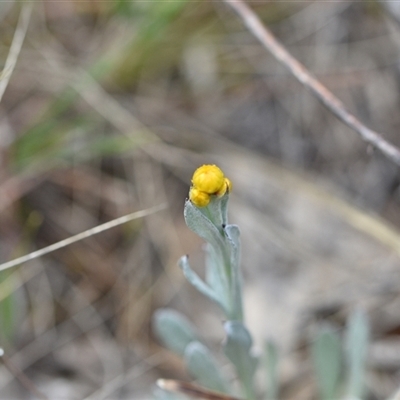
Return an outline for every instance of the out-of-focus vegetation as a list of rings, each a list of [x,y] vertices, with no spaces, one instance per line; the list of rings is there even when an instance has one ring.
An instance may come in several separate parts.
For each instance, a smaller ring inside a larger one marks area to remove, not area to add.
[[[0,274],[0,345],[15,365],[26,373],[49,398],[146,398],[157,376],[190,379],[181,362],[161,347],[151,334],[150,317],[156,308],[169,305],[190,316],[212,347],[222,339],[220,320],[208,311],[212,305],[200,299],[184,282],[176,263],[181,254],[193,254],[192,266],[201,265],[200,242],[185,228],[182,212],[192,170],[202,163],[218,163],[233,181],[232,222],[240,224],[243,234],[243,261],[246,284],[246,316],[258,339],[268,337],[277,343],[281,355],[279,388],[281,399],[317,398],[318,389],[313,373],[310,342],[321,323],[341,336],[348,316],[354,308],[362,307],[370,318],[372,339],[368,359],[367,393],[370,399],[385,399],[397,388],[400,366],[399,247],[400,203],[398,169],[380,155],[366,148],[358,136],[334,118],[253,39],[232,12],[223,3],[194,1],[93,1],[35,2],[24,44],[0,106],[0,262],[15,258],[132,211],[166,202],[168,210],[93,237]],[[366,124],[386,134],[386,138],[399,146],[399,49],[400,26],[395,7],[386,2],[303,2],[285,3],[273,1],[251,5],[291,52],[348,105]],[[4,66],[16,33],[22,2],[6,2],[0,6],[0,57]],[[0,391],[5,398],[29,398],[30,393],[22,388],[16,377],[1,366]]]

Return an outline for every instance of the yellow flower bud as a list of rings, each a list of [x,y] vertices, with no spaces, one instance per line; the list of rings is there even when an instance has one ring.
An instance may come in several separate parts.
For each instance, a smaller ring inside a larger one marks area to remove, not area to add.
[[[225,178],[224,181],[224,183],[220,190],[214,194],[218,197],[221,197],[226,193],[230,194],[228,193],[230,192],[232,188],[232,184],[230,180],[227,178]]]
[[[193,175],[192,180],[193,187],[197,189],[202,192],[209,194],[215,194],[222,190],[225,194],[226,188],[224,175],[220,168],[215,165],[203,165],[196,170]]]
[[[189,198],[193,204],[197,206],[198,207],[204,207],[208,205],[210,201],[210,195],[206,193],[201,191],[195,187],[191,187],[189,193]]]
[[[198,207],[205,207],[210,203],[211,199],[210,195],[214,195],[220,197],[231,191],[232,185],[230,180],[226,178],[220,168],[215,165],[203,165],[194,172],[192,179],[192,187],[190,188],[189,197],[192,203]]]

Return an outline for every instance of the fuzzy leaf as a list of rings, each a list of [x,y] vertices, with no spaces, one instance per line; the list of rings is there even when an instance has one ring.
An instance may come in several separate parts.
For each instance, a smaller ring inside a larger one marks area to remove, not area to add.
[[[217,228],[206,215],[201,212],[197,207],[192,204],[190,200],[187,200],[185,204],[184,211],[184,216],[187,226],[194,232],[202,238],[213,246],[223,250],[224,247],[223,237],[220,232]]]
[[[229,247],[231,274],[231,286],[233,306],[233,311],[231,319],[239,320],[243,320],[242,300],[242,279],[240,267],[240,231],[237,225],[227,225],[224,229],[226,236],[226,242]]]
[[[255,398],[253,386],[253,377],[257,367],[258,359],[250,353],[253,341],[250,334],[244,325],[238,321],[229,321],[224,324],[224,328],[227,336],[224,346],[224,350],[225,354],[235,367],[238,375],[243,386],[247,398],[251,399]]]
[[[221,204],[222,200],[225,196],[221,197],[223,198],[215,198],[214,196],[208,206],[201,209],[199,209],[213,224],[222,234],[223,225],[224,223],[223,219],[223,216],[221,212]]]
[[[264,354],[267,381],[266,400],[274,400],[278,399],[278,349],[275,343],[271,341],[266,341],[264,348]]]
[[[198,291],[208,298],[216,303],[226,314],[226,308],[223,300],[220,296],[220,294],[216,292],[208,285],[190,268],[189,262],[187,256],[182,256],[179,262],[179,265],[182,269],[185,277]]]
[[[228,214],[227,209],[228,211],[228,206],[229,194],[226,194],[221,198],[220,203],[220,207],[222,219],[222,223],[225,227],[228,223]]]
[[[230,286],[226,276],[224,273],[224,269],[219,266],[220,261],[217,254],[216,255],[215,250],[210,244],[206,243],[206,255],[205,259],[206,269],[206,281],[208,285],[212,288],[214,292],[218,294],[224,304],[227,305],[229,304],[229,288]]]
[[[346,336],[346,358],[348,369],[347,396],[350,398],[360,398],[362,397],[365,384],[365,368],[369,337],[369,331],[368,322],[365,314],[361,311],[356,311],[349,318]]]
[[[312,347],[312,351],[314,362],[317,381],[321,394],[322,399],[326,400],[330,400],[337,397],[337,390],[341,366],[341,349],[340,340],[336,333],[330,330],[326,329],[319,334]]]
[[[156,400],[187,400],[187,397],[174,393],[169,392],[158,388],[157,388],[153,391],[153,395],[155,399]]]
[[[229,386],[226,380],[222,375],[216,361],[211,353],[204,345],[199,342],[192,342],[187,347],[185,351],[185,361],[191,375],[203,386],[215,391],[229,394]]]
[[[198,341],[198,337],[195,328],[187,318],[175,310],[169,309],[162,309],[155,312],[153,319],[153,324],[155,332],[163,344],[169,349],[179,355],[183,356],[186,348],[192,341]]]

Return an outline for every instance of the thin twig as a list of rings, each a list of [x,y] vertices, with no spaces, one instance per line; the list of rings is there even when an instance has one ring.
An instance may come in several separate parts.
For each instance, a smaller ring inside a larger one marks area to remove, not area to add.
[[[386,157],[395,163],[400,166],[400,149],[387,141],[378,133],[365,126],[360,120],[347,110],[343,103],[329,90],[319,81],[296,59],[289,53],[286,49],[263,24],[256,14],[244,3],[240,0],[221,0],[231,7],[239,16],[248,29],[272,55],[288,69],[297,79],[301,83],[308,89],[332,112],[342,121],[351,128],[360,134],[363,140],[375,148],[380,150]]]
[[[21,384],[26,389],[36,397],[42,400],[49,400],[49,398],[37,388],[33,381],[21,370],[14,365],[9,358],[4,352],[5,351],[0,347],[0,358],[4,365],[9,371]]]
[[[26,2],[23,6],[21,11],[16,29],[10,48],[6,62],[3,70],[0,77],[0,102],[2,98],[12,74],[14,69],[24,41],[29,23],[33,5],[33,2]]]
[[[129,214],[115,219],[80,233],[58,242],[46,247],[10,261],[0,264],[0,271],[8,269],[44,255],[94,235],[109,229],[133,220],[147,216],[166,208],[166,204],[161,204],[161,205]]]

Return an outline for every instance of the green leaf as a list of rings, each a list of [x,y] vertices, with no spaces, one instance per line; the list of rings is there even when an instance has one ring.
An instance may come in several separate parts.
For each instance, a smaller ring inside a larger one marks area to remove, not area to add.
[[[211,353],[201,342],[191,342],[186,348],[184,358],[190,374],[203,386],[218,392],[229,394],[229,386],[226,380],[221,373],[221,369]]]
[[[223,249],[225,245],[223,241],[223,238],[220,232],[217,228],[211,221],[211,220],[202,213],[199,208],[193,205],[190,200],[187,200],[185,204],[184,211],[184,215],[185,221],[188,227],[195,233],[207,242],[211,244],[213,247],[217,247]]]
[[[220,206],[222,218],[222,223],[223,225],[227,225],[228,223],[228,206],[229,194],[225,194],[221,199],[220,202]]]
[[[193,341],[198,341],[198,337],[195,329],[188,319],[178,312],[171,309],[162,309],[155,312],[153,319],[153,324],[155,332],[163,344],[169,349],[179,355],[183,357],[186,347]]]
[[[227,225],[224,229],[226,237],[226,241],[228,248],[229,246],[228,252],[230,255],[231,283],[230,284],[232,295],[232,301],[233,307],[231,319],[242,321],[243,320],[242,297],[242,279],[240,267],[240,231],[237,225]]]
[[[157,388],[156,388],[153,393],[155,400],[187,400],[187,397],[174,393],[168,392],[168,391]]]
[[[235,367],[239,378],[242,384],[247,399],[255,399],[255,395],[253,385],[253,378],[258,364],[258,360],[255,356],[251,354],[252,343],[253,343],[251,335],[243,324],[238,321],[229,321],[224,324],[224,328],[227,336],[224,346],[224,350],[225,354]]]
[[[317,383],[323,400],[331,400],[337,397],[337,393],[341,364],[341,347],[340,340],[337,334],[329,329],[326,329],[319,334],[312,347],[312,353],[314,361],[315,371],[317,379]]]
[[[346,359],[348,370],[347,377],[348,377],[346,393],[349,398],[362,398],[365,385],[365,369],[369,338],[369,329],[367,317],[362,311],[358,310],[351,315],[349,319],[346,334]]]
[[[229,197],[225,195],[220,198],[213,196],[208,206],[207,206],[198,210],[201,212],[214,224],[221,234],[222,234],[223,227],[227,224],[226,217],[227,211],[226,213],[227,205],[227,197]],[[223,213],[223,208],[225,209]]]
[[[266,373],[267,381],[267,387],[265,399],[268,400],[274,400],[278,399],[278,349],[275,343],[271,341],[265,341],[264,351],[265,355],[264,356]]]
[[[226,315],[227,313],[227,308],[221,295],[221,294],[216,292],[208,285],[190,268],[189,262],[187,256],[182,256],[179,262],[179,265],[182,269],[186,279],[201,293],[216,303],[223,310]]]
[[[206,271],[206,282],[221,299],[221,301],[227,309],[230,302],[229,295],[229,283],[225,274],[224,273],[224,269],[219,267],[218,262],[219,260],[214,248],[207,242],[205,249],[206,255],[205,259]]]

